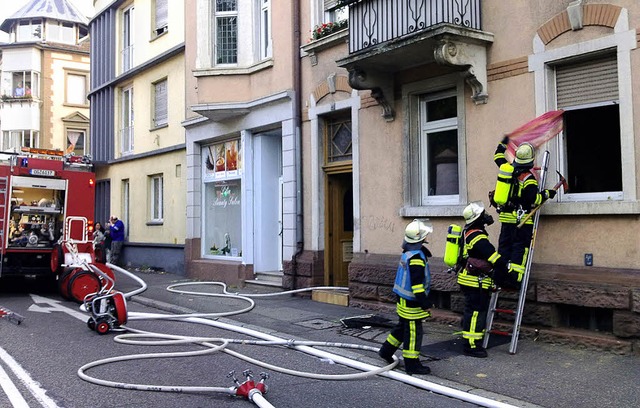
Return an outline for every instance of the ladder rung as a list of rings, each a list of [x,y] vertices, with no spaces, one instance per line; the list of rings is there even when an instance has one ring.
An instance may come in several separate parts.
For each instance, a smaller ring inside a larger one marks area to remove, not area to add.
[[[493,310],[498,313],[512,314],[515,314],[515,310],[511,309],[503,309],[497,308]]]
[[[511,336],[512,334],[511,332],[498,330],[494,329],[493,329],[489,331],[492,335],[493,334],[505,336]]]

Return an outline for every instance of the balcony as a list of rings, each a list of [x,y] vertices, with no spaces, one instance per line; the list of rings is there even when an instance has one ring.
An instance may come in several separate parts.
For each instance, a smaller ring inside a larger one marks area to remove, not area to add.
[[[486,103],[488,96],[486,88],[486,50],[493,41],[493,34],[481,31],[481,0],[343,0],[343,4],[349,4],[349,56],[337,61],[338,65],[349,70],[349,84],[355,89],[371,89],[374,97],[383,107],[383,115],[388,120],[393,120],[394,114],[384,95],[393,96],[393,75],[397,72],[420,66],[431,64],[441,65],[462,73],[472,90],[472,98],[475,103]]]

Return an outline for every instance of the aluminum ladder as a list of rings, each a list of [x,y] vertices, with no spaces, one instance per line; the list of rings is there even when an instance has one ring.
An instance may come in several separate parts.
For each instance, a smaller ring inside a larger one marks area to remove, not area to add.
[[[501,289],[497,288],[492,294],[487,315],[485,330],[485,334],[483,340],[483,346],[485,349],[488,345],[490,334],[494,334],[507,336],[511,336],[509,351],[511,355],[516,353],[522,319],[533,257],[536,238],[539,220],[540,211],[536,211],[534,215],[534,226],[530,245],[525,267],[525,272],[522,280],[518,298],[517,306],[515,310],[511,309],[499,308],[497,306],[500,295]],[[511,314],[515,316],[513,326],[510,332],[501,331],[492,329],[495,313]],[[543,164],[540,174],[540,181],[539,186],[544,189],[548,168],[548,163],[550,154],[549,151],[544,151]]]

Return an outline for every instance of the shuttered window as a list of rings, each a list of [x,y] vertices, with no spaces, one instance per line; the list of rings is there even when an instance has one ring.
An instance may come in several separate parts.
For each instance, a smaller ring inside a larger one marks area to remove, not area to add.
[[[339,0],[324,0],[324,10],[328,11],[337,8]]]
[[[570,107],[604,103],[614,101],[618,101],[618,80],[616,56],[612,55],[607,57],[578,63],[569,65],[563,65],[556,67],[557,107],[561,109]]]
[[[168,24],[168,0],[156,0],[156,7],[155,24],[156,32],[165,28]]]
[[[166,125],[168,122],[168,105],[167,84],[167,80],[162,81],[158,82],[154,85],[155,91],[155,110],[154,114],[156,127]]]

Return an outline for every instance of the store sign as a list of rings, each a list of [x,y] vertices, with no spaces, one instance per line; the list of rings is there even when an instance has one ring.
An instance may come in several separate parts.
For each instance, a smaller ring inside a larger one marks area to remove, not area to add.
[[[220,187],[216,186],[215,193],[215,198],[212,204],[215,208],[216,207],[239,206],[241,203],[239,194],[237,194],[237,187],[233,188],[229,185],[225,185]]]
[[[36,169],[30,169],[29,172],[29,174],[36,176],[55,176],[55,172],[54,170]]]

